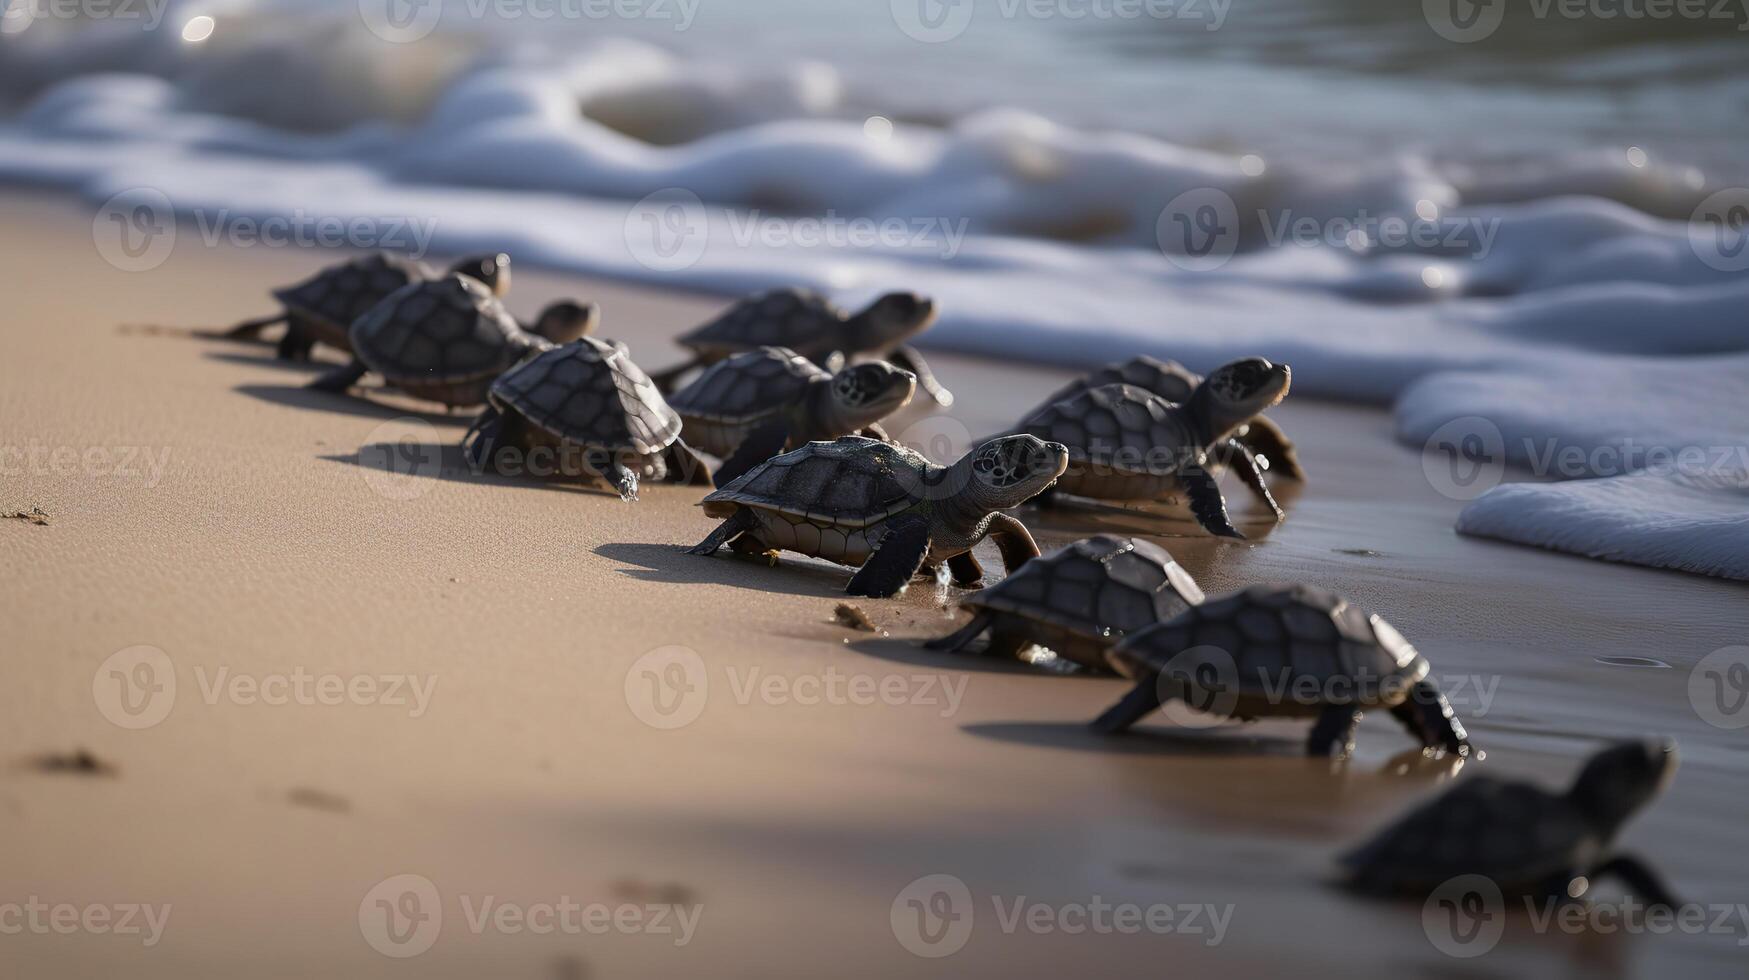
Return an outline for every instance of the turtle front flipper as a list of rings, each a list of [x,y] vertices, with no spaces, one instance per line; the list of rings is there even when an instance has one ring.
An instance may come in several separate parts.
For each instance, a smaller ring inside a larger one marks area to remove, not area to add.
[[[1406,698],[1391,709],[1392,713],[1425,748],[1441,748],[1456,755],[1468,755],[1471,746],[1466,732],[1447,699],[1430,680],[1421,680],[1411,687]]]
[[[736,450],[717,470],[714,479],[717,486],[723,486],[782,452],[789,439],[790,429],[788,422],[780,418],[757,428],[744,438]]]
[[[1039,556],[1041,552],[1029,531],[1018,519],[1006,514],[996,514],[991,517],[986,533],[996,544],[1001,555],[1006,573],[1012,574],[1028,561]]]
[[[1347,759],[1353,750],[1355,733],[1363,714],[1350,705],[1329,705],[1321,711],[1308,739],[1307,752],[1308,756]]]
[[[1157,679],[1152,677],[1144,677],[1131,692],[1092,722],[1091,727],[1102,734],[1117,734],[1127,730],[1147,715],[1160,707],[1162,700]]]
[[[756,516],[747,508],[741,507],[725,520],[705,539],[687,551],[690,555],[710,555],[743,533],[755,530],[759,523]]]
[[[1588,875],[1592,880],[1613,876],[1625,884],[1636,895],[1650,906],[1663,906],[1670,909],[1680,909],[1685,905],[1674,896],[1664,883],[1661,877],[1646,864],[1635,857],[1624,855],[1617,855],[1601,863],[1591,870]]]
[[[884,358],[890,363],[915,375],[918,387],[922,388],[941,407],[951,407],[954,402],[954,395],[939,382],[922,356],[916,349],[908,345],[898,345]]]
[[[1237,439],[1229,439],[1216,448],[1214,455],[1217,461],[1233,470],[1247,489],[1271,510],[1278,521],[1285,519],[1285,513],[1274,498],[1265,481],[1264,476],[1249,448]]]
[[[678,437],[663,453],[666,472],[665,479],[670,482],[704,486],[712,486],[712,479],[708,465],[688,446]]]
[[[693,358],[681,364],[650,375],[651,380],[660,392],[666,395],[674,391],[680,378],[694,369],[702,365],[704,359],[695,355]]]
[[[1248,421],[1246,431],[1240,440],[1252,453],[1263,456],[1269,463],[1270,472],[1297,481],[1304,481],[1305,473],[1297,458],[1297,454],[1291,442],[1273,421],[1263,416],[1257,416]]]
[[[337,368],[325,373],[309,383],[307,387],[314,390],[343,393],[360,381],[369,370],[366,364],[355,357],[350,364]]]
[[[928,520],[920,515],[912,514],[892,520],[886,534],[850,581],[846,590],[848,594],[873,598],[891,597],[902,592],[921,565],[930,547],[930,525]]]
[[[1193,515],[1201,526],[1213,535],[1243,539],[1244,535],[1231,523],[1223,497],[1215,480],[1209,472],[1198,464],[1188,464],[1176,474],[1188,497]]]
[[[228,340],[247,341],[258,340],[262,332],[267,328],[288,321],[288,314],[282,312],[275,315],[243,321],[227,329],[215,333],[217,337]]]
[[[983,577],[983,568],[971,551],[950,557],[947,561],[954,585],[963,588],[976,588],[981,584]]]

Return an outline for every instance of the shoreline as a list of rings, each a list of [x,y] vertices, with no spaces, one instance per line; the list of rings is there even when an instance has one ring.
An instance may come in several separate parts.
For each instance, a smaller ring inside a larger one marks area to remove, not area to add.
[[[951,630],[950,590],[918,583],[900,600],[858,602],[886,635],[854,633],[830,622],[848,571],[788,555],[778,565],[681,554],[711,528],[691,487],[651,487],[631,505],[603,495],[454,472],[377,482],[357,450],[403,439],[453,446],[470,420],[396,399],[341,399],[301,389],[311,369],[273,363],[270,348],[118,330],[122,323],[217,326],[269,310],[266,288],[296,279],[327,257],[285,250],[180,248],[154,273],[130,276],[103,263],[90,238],[90,210],[63,197],[7,191],[7,248],[29,261],[8,317],[0,445],[170,450],[154,486],[116,472],[6,476],[0,512],[42,506],[49,524],[0,521],[17,679],[0,698],[0,730],[16,757],[0,776],[0,826],[17,842],[2,864],[17,898],[171,904],[173,915],[149,956],[115,936],[7,936],[23,975],[113,971],[164,977],[237,970],[264,976],[549,975],[576,958],[594,975],[666,975],[733,964],[771,975],[919,973],[926,964],[896,939],[890,907],[913,879],[943,873],[965,881],[979,908],[970,943],[937,965],[944,974],[1115,970],[1144,961],[1236,976],[1278,976],[1288,968],[1395,977],[1455,969],[1423,934],[1419,906],[1368,903],[1327,887],[1333,856],[1444,784],[1448,773],[1402,764],[1407,742],[1383,712],[1368,715],[1352,762],[1336,770],[1297,756],[1303,725],[1270,723],[1167,737],[1162,726],[1117,746],[1082,729],[1125,685],[928,652],[915,641]],[[1663,731],[1678,738],[1685,762],[1673,788],[1623,835],[1693,902],[1737,902],[1749,863],[1735,841],[1744,764],[1739,734],[1706,725],[1687,696],[1688,672],[1709,652],[1741,641],[1743,585],[1456,536],[1457,503],[1435,493],[1384,411],[1290,398],[1271,415],[1299,445],[1308,484],[1279,491],[1288,521],[1273,529],[1229,477],[1221,482],[1248,544],[1212,540],[1178,514],[1020,510],[1044,549],[1093,533],[1150,534],[1213,596],[1258,581],[1305,580],[1334,589],[1390,619],[1450,680],[1480,679],[1458,710],[1487,757],[1463,770],[1564,785],[1596,739]],[[603,330],[653,370],[681,356],[669,340],[721,308],[717,299],[519,269],[509,305],[523,315],[566,293],[603,304]],[[1734,975],[1732,937],[1513,937],[1485,962],[1499,972],[1566,970]],[[996,430],[1075,373],[930,351],[933,367],[959,398],[950,415],[907,414],[894,431],[951,441]],[[482,895],[527,907],[557,900],[649,905],[649,894],[694,897],[704,914],[684,947],[650,934],[542,935],[467,927]],[[1096,936],[1002,931],[991,900],[1073,905],[1096,895],[1115,902],[1231,907],[1230,928],[1215,947],[1190,934]],[[360,933],[359,905],[381,881],[410,872],[433,882],[443,899],[443,930],[431,951],[406,961],[380,956]],[[108,658],[143,644],[164,651],[179,686],[164,720],[133,731],[108,720],[93,693]],[[638,718],[628,686],[642,657],[671,645],[693,649],[705,665],[709,696],[693,723],[663,731]],[[229,679],[293,677],[428,680],[426,711],[387,702],[273,705],[237,694]],[[832,673],[897,683],[904,699],[805,703]],[[27,760],[84,746],[116,771],[102,778],[36,770]]]

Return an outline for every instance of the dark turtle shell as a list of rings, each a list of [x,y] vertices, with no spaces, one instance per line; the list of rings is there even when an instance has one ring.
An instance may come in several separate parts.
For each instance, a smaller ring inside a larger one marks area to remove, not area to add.
[[[961,604],[972,609],[984,608],[1056,625],[1090,637],[1110,638],[1112,644],[1131,632],[1171,619],[1205,599],[1200,587],[1166,550],[1146,540],[1102,535],[1078,541],[1031,561],[995,585],[965,597]]]
[[[435,274],[420,261],[379,253],[353,259],[324,269],[303,282],[274,291],[273,295],[288,311],[313,319],[325,321],[343,334],[355,321],[392,293],[412,282],[432,279]]]
[[[532,351],[550,346],[547,341],[526,332],[485,285],[470,277],[453,274],[441,278],[408,284],[390,295],[353,324],[350,335],[355,355],[391,383],[445,383],[497,377]]]
[[[1134,386],[1115,384],[1094,388],[1041,409],[1022,422],[1019,430],[1069,447],[1071,467],[1098,466],[1118,472],[1158,475],[1176,471],[1188,454],[1197,452],[1192,433],[1175,404]]]
[[[574,444],[618,450],[630,449],[644,455],[655,455],[673,444],[681,432],[681,420],[623,345],[585,337],[566,345],[544,351],[500,377],[491,387],[488,399],[501,411],[514,411],[545,431]]]
[[[1451,878],[1471,873],[1488,876],[1506,892],[1534,890],[1553,874],[1580,871],[1592,865],[1600,855],[1586,852],[1602,846],[1597,836],[1569,800],[1524,783],[1479,776],[1465,780],[1450,791],[1421,806],[1340,860],[1353,876],[1375,890],[1409,892],[1432,890]]]
[[[811,361],[785,347],[762,347],[756,350],[736,355],[711,366],[696,380],[668,400],[674,409],[683,416],[732,423],[741,423],[767,416],[793,403],[815,381],[831,376]]]
[[[1108,660],[1116,671],[1138,681],[1157,677],[1169,668],[1174,676],[1216,678],[1242,701],[1243,716],[1307,714],[1326,704],[1394,705],[1407,698],[1410,686],[1425,677],[1431,665],[1408,641],[1382,618],[1329,591],[1305,585],[1254,586],[1192,608],[1173,619],[1133,635],[1113,649]]]
[[[792,452],[776,456],[704,498],[703,505],[710,516],[730,516],[737,505],[756,507],[846,527],[865,527],[908,509],[918,503],[917,490],[941,469],[911,450],[875,440],[850,435],[832,442],[812,442]]]
[[[679,344],[699,350],[746,350],[763,346],[785,347],[812,355],[838,350],[841,345],[838,334],[847,314],[822,296],[809,290],[789,288],[770,291],[739,302],[715,319],[679,338]]]
[[[1127,384],[1151,393],[1174,403],[1184,403],[1203,378],[1175,361],[1164,361],[1144,355],[1125,362],[1111,364],[1067,385],[1052,395],[1041,404],[1040,409],[1060,401],[1067,400],[1092,389],[1112,384]]]

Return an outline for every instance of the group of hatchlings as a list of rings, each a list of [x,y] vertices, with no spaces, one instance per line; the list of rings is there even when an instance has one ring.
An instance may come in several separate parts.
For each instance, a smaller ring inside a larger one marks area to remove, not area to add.
[[[441,275],[415,261],[380,254],[346,261],[274,294],[283,312],[233,327],[225,336],[249,339],[282,322],[281,358],[306,359],[317,342],[349,353],[352,362],[317,379],[311,387],[343,393],[370,372],[400,391],[454,408],[486,406],[463,439],[470,464],[498,470],[508,455],[553,452],[565,477],[604,481],[629,501],[644,479],[714,485],[701,506],[720,523],[690,554],[799,552],[857,568],[846,589],[852,596],[893,597],[917,574],[945,567],[957,587],[978,588],[984,576],[972,549],[987,536],[996,544],[1008,576],[960,600],[972,620],[928,647],[962,651],[987,634],[986,653],[1011,657],[1037,644],[1077,669],[1121,674],[1137,687],[1092,723],[1099,732],[1120,733],[1169,701],[1233,719],[1309,717],[1311,755],[1345,757],[1364,709],[1387,709],[1427,752],[1469,756],[1469,736],[1430,677],[1430,662],[1382,617],[1311,585],[1254,586],[1211,601],[1164,549],[1146,540],[1099,535],[1042,555],[1027,528],[1007,511],[1029,501],[1045,506],[1059,493],[1101,501],[1153,500],[1182,493],[1198,523],[1212,534],[1238,538],[1211,470],[1226,468],[1281,518],[1263,474],[1303,479],[1292,445],[1262,412],[1280,402],[1289,389],[1290,369],[1258,357],[1235,361],[1202,378],[1174,363],[1143,357],[1095,372],[1050,396],[1010,431],[985,440],[948,467],[890,441],[879,424],[922,390],[942,406],[953,399],[907,341],[934,322],[935,304],[912,293],[891,293],[853,316],[807,290],[782,289],[749,298],[681,338],[692,359],[652,378],[633,362],[625,345],[589,337],[600,317],[593,304],[558,302],[524,325],[501,302],[511,282],[507,255],[466,258]],[[1609,851],[1619,827],[1662,789],[1676,766],[1674,744],[1656,741],[1618,743],[1592,758],[1566,794],[1486,777],[1467,779],[1345,858],[1351,883],[1370,892],[1423,894],[1459,874],[1485,874],[1507,892],[1575,899],[1599,873],[1614,873],[1652,903],[1676,904],[1647,866]],[[695,449],[722,460],[713,475]]]

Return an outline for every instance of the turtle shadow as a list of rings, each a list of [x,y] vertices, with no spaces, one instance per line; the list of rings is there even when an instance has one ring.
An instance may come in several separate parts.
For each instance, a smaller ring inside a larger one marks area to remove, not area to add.
[[[1262,757],[1307,759],[1304,740],[1243,734],[1227,730],[1206,733],[1170,732],[1157,729],[1135,729],[1117,736],[1097,732],[1083,722],[988,722],[963,725],[960,729],[971,735],[1019,745],[1107,755],[1186,757]]]
[[[398,479],[415,477],[463,483],[524,488],[604,497],[619,501],[619,495],[603,486],[562,478],[511,476],[476,468],[467,460],[464,448],[458,444],[371,443],[361,446],[355,453],[320,455],[320,459],[383,472],[386,478]]]
[[[844,586],[849,576],[848,570],[841,572],[822,566],[809,566],[787,559],[774,566],[762,559],[737,555],[725,550],[709,556],[687,554],[690,544],[661,544],[616,542],[596,546],[594,553],[608,559],[635,567],[618,569],[619,573],[642,581],[677,584],[717,584],[761,592],[780,592],[795,595],[844,598]]]
[[[1247,503],[1229,508],[1229,518],[1246,538],[1237,540],[1214,536],[1201,527],[1183,506],[1154,502],[1146,502],[1128,506],[1064,495],[1047,505],[1029,504],[1024,509],[1024,520],[1029,529],[1056,537],[1081,537],[1091,533],[1107,533],[1158,538],[1163,541],[1203,541],[1236,544],[1255,544],[1268,539],[1288,518],[1278,521],[1262,504],[1247,498]]]
[[[267,356],[254,355],[237,350],[211,350],[204,352],[202,356],[211,360],[252,367],[270,368],[291,373],[314,375],[337,367],[339,363],[318,360],[300,361],[282,359],[273,355],[271,345],[263,347]],[[233,345],[237,342],[226,342]]]
[[[474,414],[459,415],[399,407],[369,399],[316,390],[294,385],[243,384],[233,389],[244,395],[279,406],[383,420],[419,420],[433,425],[464,426],[472,423]]]
[[[893,637],[867,638],[849,643],[848,648],[866,656],[907,666],[946,671],[955,670],[971,673],[989,673],[1013,676],[1052,677],[1078,680],[1093,679],[1112,680],[1111,676],[1076,668],[1031,665],[1018,659],[991,656],[980,649],[968,651],[941,651],[928,649],[921,644],[932,636],[903,639]],[[954,626],[950,623],[943,627],[944,635]]]

